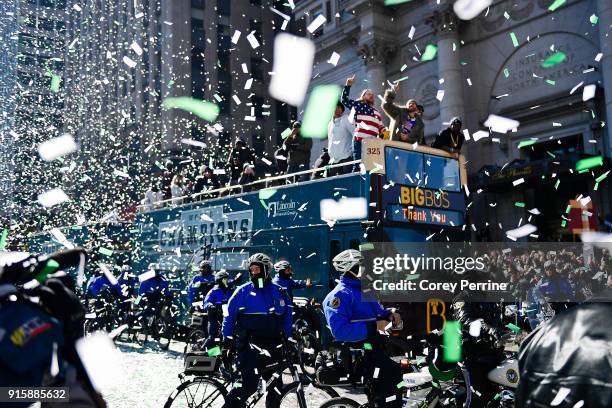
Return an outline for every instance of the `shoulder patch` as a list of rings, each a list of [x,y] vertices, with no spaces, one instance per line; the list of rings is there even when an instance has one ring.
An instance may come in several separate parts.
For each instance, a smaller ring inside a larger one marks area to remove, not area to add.
[[[330,307],[334,309],[337,309],[340,305],[340,299],[338,297],[334,297],[330,302]]]

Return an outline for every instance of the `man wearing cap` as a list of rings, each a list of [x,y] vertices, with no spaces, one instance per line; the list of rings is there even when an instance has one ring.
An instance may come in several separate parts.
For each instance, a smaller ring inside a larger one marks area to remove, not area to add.
[[[295,121],[292,126],[292,132],[285,140],[283,144],[286,146],[288,153],[288,165],[287,174],[308,170],[309,169],[311,152],[313,143],[312,139],[302,137],[300,130],[302,125],[299,121]],[[310,175],[304,174],[299,177],[300,181],[308,180],[309,176]]]
[[[348,121],[348,115],[344,115],[345,109],[344,105],[338,100],[334,115],[328,126],[328,151],[330,158],[330,164],[338,164],[351,161],[353,154],[353,145],[352,141],[355,130],[355,126]],[[344,174],[350,172],[352,166],[343,166],[330,169],[328,173],[329,176]]]
[[[432,145],[433,148],[441,149],[451,153],[459,153],[465,138],[461,131],[462,125],[462,121],[458,116],[451,119],[450,126],[439,133]]]
[[[391,120],[389,128],[390,130],[390,140],[406,142],[412,144],[416,143],[420,144],[424,144],[424,124],[418,111],[417,102],[413,99],[409,99],[404,106],[398,105],[394,103],[396,95],[399,90],[399,84],[395,84],[392,88],[385,91],[384,100],[382,107],[383,110]]]

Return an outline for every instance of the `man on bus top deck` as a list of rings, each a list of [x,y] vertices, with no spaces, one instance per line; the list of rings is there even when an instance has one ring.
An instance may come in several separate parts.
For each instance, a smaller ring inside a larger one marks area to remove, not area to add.
[[[207,294],[203,302],[203,308],[208,312],[208,336],[203,347],[208,348],[214,345],[220,337],[220,325],[222,320],[223,312],[222,308],[229,300],[232,294],[232,291],[229,286],[229,275],[224,269],[215,273],[214,275],[216,284]]]
[[[222,332],[224,339],[224,349],[229,350],[235,349],[237,353],[237,362],[242,378],[242,385],[231,390],[225,400],[225,408],[245,407],[245,402],[257,389],[257,385],[265,367],[281,360],[282,342],[283,336],[290,337],[292,333],[292,308],[291,303],[284,289],[271,282],[270,272],[273,267],[270,257],[262,253],[256,253],[248,259],[250,281],[238,287],[230,299],[228,305],[228,312],[223,321]]]
[[[202,301],[205,296],[215,283],[215,278],[212,271],[211,262],[207,260],[202,260],[199,265],[199,274],[193,277],[188,288],[188,300],[190,308],[194,302]]]
[[[369,343],[372,347],[363,346],[364,350],[363,371],[360,375],[373,379],[374,397],[378,407],[398,408],[402,406],[401,395],[397,386],[402,380],[402,371],[398,364],[385,355],[383,344],[384,339],[378,332],[386,329],[390,322],[397,326],[402,322],[399,314],[385,308],[373,298],[369,301],[362,300],[361,285],[361,273],[363,257],[359,251],[353,249],[349,249],[340,253],[332,260],[334,268],[343,274],[338,284],[325,298],[323,302],[324,313],[329,327],[336,341],[352,343]],[[378,378],[373,378],[374,371],[378,368]],[[389,401],[394,395],[396,400]]]
[[[274,268],[277,274],[273,279],[273,283],[277,284],[286,290],[289,297],[293,302],[293,290],[295,289],[312,288],[312,283],[310,279],[302,280],[295,280],[292,278],[293,272],[291,264],[287,261],[283,260],[274,264]]]

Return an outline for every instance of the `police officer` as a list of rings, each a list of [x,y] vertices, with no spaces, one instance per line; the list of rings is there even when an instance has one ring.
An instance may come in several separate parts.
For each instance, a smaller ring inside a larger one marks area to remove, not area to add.
[[[210,260],[202,260],[199,265],[199,274],[193,277],[188,288],[188,299],[190,308],[194,302],[197,302],[202,300],[215,283],[215,279]]]
[[[361,277],[363,257],[359,251],[350,248],[338,254],[332,261],[334,268],[342,274],[340,281],[337,285],[326,297],[323,302],[324,311],[327,322],[336,341],[351,343],[368,343],[373,347],[364,347],[363,370],[362,375],[366,378],[372,378],[376,404],[380,407],[401,407],[402,402],[399,394],[397,385],[402,381],[402,374],[400,366],[385,355],[384,350],[383,337],[377,332],[385,330],[390,323],[397,326],[402,322],[399,314],[385,308],[374,299],[362,299],[361,286]],[[373,373],[378,367],[378,375],[375,379]]]
[[[150,271],[156,272],[154,276],[146,280],[141,283],[138,292],[139,297],[142,297],[145,301],[145,314],[155,311],[155,310],[162,300],[168,299],[171,295],[169,289],[168,281],[163,277],[158,269],[159,268],[157,264],[150,264],[149,267]]]
[[[242,377],[241,387],[234,387],[228,395],[224,407],[231,408],[245,406],[246,399],[257,390],[258,382],[266,366],[281,360],[280,347],[283,336],[290,337],[292,332],[292,313],[290,299],[282,288],[272,283],[270,275],[273,265],[269,256],[262,253],[256,253],[248,259],[250,281],[238,287],[230,299],[228,305],[228,314],[224,318],[222,328],[225,349],[236,349],[238,368]]]
[[[227,304],[232,292],[229,286],[229,275],[224,269],[214,274],[216,284],[207,294],[204,300],[203,307],[208,313],[208,337],[204,343],[204,348],[208,348],[214,345],[220,337],[220,326],[223,314],[222,309],[223,305]]]
[[[312,288],[312,283],[310,279],[302,280],[294,280],[292,277],[293,273],[292,266],[287,260],[283,260],[274,264],[274,268],[277,273],[272,282],[281,287],[285,289],[292,302],[293,300],[293,290],[295,289]]]
[[[120,293],[120,289],[118,285],[112,285],[106,275],[100,269],[98,272],[98,276],[94,278],[89,283],[87,289],[87,294],[93,298],[96,298],[105,288],[109,288],[114,294],[119,295]]]

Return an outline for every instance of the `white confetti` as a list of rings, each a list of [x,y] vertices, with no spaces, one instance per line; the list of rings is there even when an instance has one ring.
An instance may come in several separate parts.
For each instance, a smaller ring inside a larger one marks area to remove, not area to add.
[[[596,85],[592,84],[584,86],[583,91],[583,95],[582,97],[583,101],[587,101],[595,97],[596,91]]]
[[[276,36],[274,46],[274,59],[273,70],[275,73],[272,78],[269,88],[270,95],[276,99],[287,103],[294,106],[299,106],[303,103],[310,81],[315,51],[314,43],[310,40],[284,33],[282,33]]]
[[[113,342],[106,333],[100,331],[76,340],[75,347],[92,384],[95,389],[100,392],[105,388],[111,386],[121,379],[122,375],[119,354]]]
[[[253,82],[253,78],[249,78],[246,82],[244,88],[246,90],[247,90],[251,89]]]
[[[482,139],[487,138],[489,138],[489,133],[485,131],[479,130],[472,135],[473,139],[475,142]]]
[[[56,188],[45,192],[38,195],[38,202],[45,207],[49,208],[56,205],[71,200],[64,192],[61,188]]]
[[[409,39],[412,40],[416,31],[415,26],[411,26],[408,36]]]
[[[492,114],[490,114],[484,124],[486,127],[490,128],[493,132],[506,134],[509,131],[515,130],[520,126],[520,122],[515,120]]]
[[[516,229],[515,229],[507,231],[506,234],[508,238],[515,239],[521,238],[529,235],[537,231],[537,227],[531,224],[526,224]]]
[[[147,280],[152,279],[156,274],[154,270],[151,270],[141,274],[138,276],[139,282],[143,282]]]
[[[78,149],[73,137],[69,134],[64,134],[64,135],[51,139],[42,143],[38,147],[38,152],[41,158],[46,161],[51,161],[57,158],[68,154],[74,152]]]
[[[438,90],[437,92],[436,99],[441,102],[443,100],[445,93],[445,91],[443,90]]]
[[[366,218],[368,214],[367,201],[364,197],[352,197],[354,198],[343,197],[338,201],[331,199],[324,199],[320,201],[320,212],[322,220],[335,220],[358,219]]]
[[[250,44],[253,49],[256,49],[261,45],[255,36],[255,31],[253,31],[246,37]]]
[[[600,62],[603,56],[603,53],[598,53],[595,58],[594,60],[597,62]]]
[[[513,186],[516,186],[521,184],[525,182],[524,178],[520,178],[516,180],[515,180],[512,182]]]
[[[318,30],[322,25],[326,23],[327,20],[324,15],[320,14],[308,25],[307,29],[311,34]]]
[[[206,143],[187,138],[183,138],[182,140],[181,138],[181,143],[198,147],[202,147],[203,148],[207,147]]]
[[[570,394],[571,390],[571,389],[565,387],[561,387],[557,393],[557,394],[553,400],[551,401],[550,406],[557,406],[561,404],[566,397]]]
[[[116,278],[104,263],[99,263],[98,265],[99,267],[107,278],[111,285],[115,286],[118,282]]]
[[[237,30],[236,30],[233,35],[231,39],[231,41],[233,44],[237,44],[239,39],[241,35],[241,31]]]
[[[340,56],[341,55],[336,52],[333,52],[331,56],[327,62],[334,66],[337,66],[338,61],[339,63]]]
[[[130,47],[137,55],[142,56],[143,52],[143,50],[139,44],[134,41],[131,45]]]
[[[130,68],[135,68],[137,64],[135,64],[137,63],[128,57],[129,56],[124,56],[123,58],[123,62]]]
[[[458,0],[454,3],[453,8],[456,14],[460,19],[465,20],[471,20],[478,16],[482,12],[488,7],[492,4],[492,0]]]

